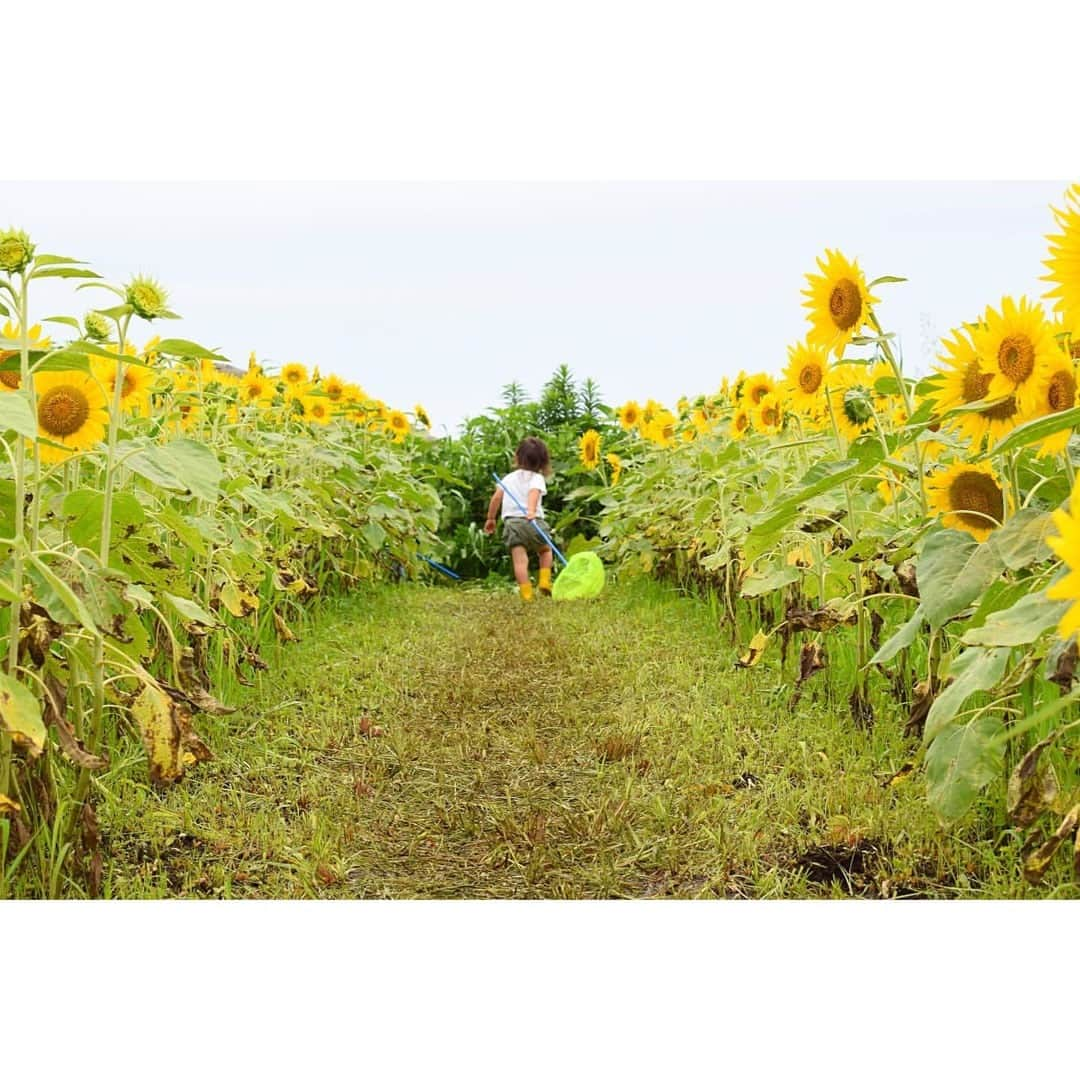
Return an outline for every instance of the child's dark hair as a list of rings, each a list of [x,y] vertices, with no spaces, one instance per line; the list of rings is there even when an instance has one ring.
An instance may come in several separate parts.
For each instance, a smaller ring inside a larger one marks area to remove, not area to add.
[[[515,462],[518,468],[546,475],[551,473],[550,457],[548,449],[543,440],[537,437],[531,436],[523,439],[516,450],[515,457]]]

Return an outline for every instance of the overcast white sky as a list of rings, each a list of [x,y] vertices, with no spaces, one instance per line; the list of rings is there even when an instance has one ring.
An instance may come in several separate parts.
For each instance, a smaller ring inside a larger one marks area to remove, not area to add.
[[[423,402],[440,428],[496,403],[501,386],[516,378],[534,393],[560,362],[598,381],[608,403],[651,396],[667,401],[715,388],[724,374],[784,366],[786,345],[805,334],[802,279],[826,245],[858,258],[869,279],[886,273],[910,278],[906,284],[879,287],[883,325],[899,333],[908,369],[925,372],[934,337],[1009,293],[1040,296],[1051,201],[1059,205],[1065,183],[889,183],[500,184],[0,183],[0,221],[26,229],[41,249],[83,259],[114,281],[141,270],[161,279],[184,321],[165,330],[213,346],[241,365],[253,348],[266,364],[301,360],[359,381],[369,392],[403,408]],[[34,302],[33,317],[80,312],[101,301],[51,281]]]

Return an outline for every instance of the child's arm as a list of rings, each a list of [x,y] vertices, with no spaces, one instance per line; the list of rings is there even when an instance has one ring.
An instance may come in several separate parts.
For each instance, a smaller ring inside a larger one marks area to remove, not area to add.
[[[528,493],[526,518],[531,521],[536,518],[541,494],[539,488],[532,488]]]
[[[489,504],[484,530],[486,534],[490,535],[495,532],[496,524],[496,517],[502,504],[503,494],[501,487],[496,487]]]

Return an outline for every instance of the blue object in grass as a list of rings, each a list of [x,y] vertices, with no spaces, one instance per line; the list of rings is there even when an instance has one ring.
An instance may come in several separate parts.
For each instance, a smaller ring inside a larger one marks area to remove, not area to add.
[[[435,569],[447,576],[455,580],[461,580],[461,576],[446,566],[426,556],[420,555],[419,557]]]
[[[564,567],[568,561],[559,549],[541,527],[538,520],[534,517],[532,524],[543,540],[553,551]],[[503,483],[497,473],[493,470],[492,475],[498,485],[511,499],[523,515],[527,517],[527,510],[516,497]]]

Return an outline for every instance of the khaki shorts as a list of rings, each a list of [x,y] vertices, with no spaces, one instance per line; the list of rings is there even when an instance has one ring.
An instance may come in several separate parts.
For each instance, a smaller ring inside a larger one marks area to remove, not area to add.
[[[525,547],[530,554],[536,554],[550,546],[543,541],[533,524],[523,517],[508,517],[503,520],[504,540],[508,548],[520,546]],[[541,527],[546,535],[551,536],[551,532],[547,522],[538,519]]]

